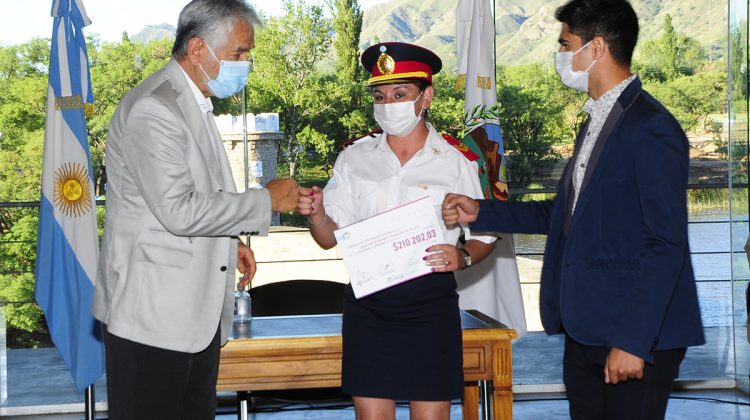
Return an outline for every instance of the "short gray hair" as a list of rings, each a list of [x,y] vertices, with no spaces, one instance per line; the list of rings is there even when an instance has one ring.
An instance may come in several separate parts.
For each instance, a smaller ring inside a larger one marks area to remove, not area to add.
[[[176,37],[172,50],[172,58],[181,59],[187,56],[188,41],[193,38],[201,38],[212,47],[215,48],[225,41],[238,19],[255,28],[262,26],[262,22],[253,8],[243,0],[193,0],[182,9],[179,16]]]

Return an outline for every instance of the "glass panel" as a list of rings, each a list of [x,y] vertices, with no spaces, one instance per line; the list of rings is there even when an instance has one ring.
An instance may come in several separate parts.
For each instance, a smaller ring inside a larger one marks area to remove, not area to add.
[[[750,381],[750,345],[748,339],[748,304],[747,297],[749,273],[748,268],[748,260],[745,254],[745,243],[748,239],[748,176],[748,66],[747,48],[748,44],[748,3],[744,0],[730,0],[729,15],[729,119],[729,129],[727,143],[727,153],[729,162],[730,206],[730,214],[732,225],[730,230],[732,255],[731,264],[732,269],[733,317],[733,329],[736,359],[735,376],[737,381],[747,387]]]
[[[734,355],[731,314],[732,308],[730,239],[729,230],[729,209],[726,200],[726,189],[693,189],[690,193],[691,197],[715,195],[722,198],[710,206],[698,205],[692,200],[689,210],[689,238],[692,255],[691,257],[697,283],[697,287],[706,340],[705,345],[689,349],[681,366],[679,380],[733,379],[734,369]]]

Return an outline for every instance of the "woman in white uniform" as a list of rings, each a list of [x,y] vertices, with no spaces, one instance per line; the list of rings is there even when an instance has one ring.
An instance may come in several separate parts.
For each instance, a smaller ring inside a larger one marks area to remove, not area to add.
[[[494,247],[494,237],[474,236],[464,229],[465,243],[459,247],[460,228],[447,230],[443,225],[445,243],[425,249],[424,263],[432,267],[432,273],[358,299],[348,286],[344,306],[342,334],[343,342],[342,390],[353,397],[357,419],[395,419],[395,400],[409,400],[412,419],[449,419],[450,401],[462,398],[464,385],[460,317],[454,272],[486,257]],[[320,246],[327,249],[337,245],[332,231],[428,195],[439,216],[445,193],[459,192],[478,198],[482,197],[476,165],[445,140],[424,117],[433,99],[432,75],[441,70],[441,60],[430,51],[412,44],[398,43],[382,43],[371,46],[362,54],[361,62],[371,74],[368,82],[374,99],[374,117],[384,132],[358,140],[341,153],[334,166],[333,175],[325,188],[301,188],[298,211],[309,216],[310,232]]]

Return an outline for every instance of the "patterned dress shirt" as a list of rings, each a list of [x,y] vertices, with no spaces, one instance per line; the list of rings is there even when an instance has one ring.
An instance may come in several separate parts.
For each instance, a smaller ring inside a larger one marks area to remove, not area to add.
[[[615,103],[621,94],[636,77],[635,73],[612,88],[597,100],[590,98],[584,104],[583,109],[590,117],[590,122],[588,126],[588,130],[583,140],[578,153],[572,176],[574,192],[574,197],[572,211],[574,211],[591,154],[603,126]]]

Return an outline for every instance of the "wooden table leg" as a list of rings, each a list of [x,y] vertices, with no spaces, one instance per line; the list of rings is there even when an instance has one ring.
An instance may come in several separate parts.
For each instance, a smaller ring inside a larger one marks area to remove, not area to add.
[[[493,411],[495,420],[512,420],[513,396],[512,389],[512,357],[511,353],[512,349],[511,344],[509,340],[493,342],[493,383],[494,387],[493,392]]]
[[[466,382],[464,389],[464,396],[462,408],[462,416],[463,420],[478,420],[479,392],[478,382]]]
[[[494,415],[496,420],[512,420],[512,412],[513,396],[512,391],[502,390],[496,388],[493,393],[493,405]]]

